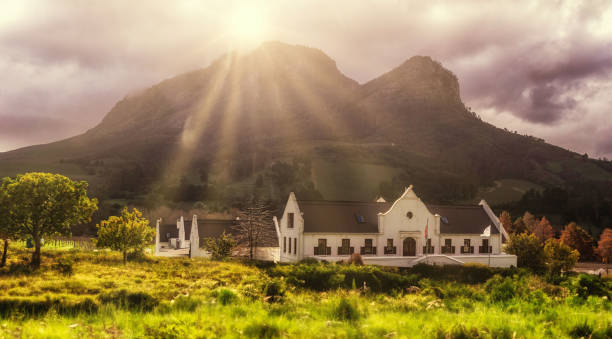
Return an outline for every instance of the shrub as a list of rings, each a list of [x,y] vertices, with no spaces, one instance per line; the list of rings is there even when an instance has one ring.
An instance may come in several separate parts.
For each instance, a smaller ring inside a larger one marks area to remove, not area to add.
[[[230,304],[234,302],[238,299],[238,297],[235,292],[229,289],[225,288],[221,288],[216,291],[216,293],[217,301],[222,305],[226,305]]]
[[[150,311],[156,307],[159,303],[157,299],[145,292],[130,292],[124,289],[116,290],[101,294],[98,297],[101,303],[106,304],[113,304],[118,307],[136,311],[144,311],[142,312]]]
[[[520,234],[511,234],[505,249],[507,253],[517,255],[517,263],[518,267],[524,267],[529,268],[536,272],[540,272],[544,270],[545,266],[545,258],[544,249],[539,239],[533,234],[524,233]]]
[[[280,301],[284,297],[286,288],[283,281],[279,279],[273,279],[264,285],[264,289],[263,293],[266,300],[272,302],[276,302]]]
[[[36,316],[44,314],[53,309],[60,314],[68,314],[73,315],[79,313],[92,313],[98,311],[98,305],[91,297],[79,298],[75,298],[64,296],[38,296],[34,297],[4,297],[0,298],[0,316],[5,317],[20,313],[27,316]]]
[[[355,321],[359,320],[360,316],[361,316],[358,308],[356,304],[345,298],[341,298],[337,305],[333,309],[332,313],[334,318],[338,320],[345,321]]]
[[[491,301],[496,302],[504,302],[509,300],[515,297],[517,290],[514,283],[512,279],[508,277],[504,278],[498,275],[497,275],[485,282],[485,289],[489,294]]]
[[[281,336],[281,331],[277,325],[266,322],[253,322],[246,327],[244,331],[245,335],[250,338],[275,338]]]
[[[73,274],[73,262],[71,259],[67,258],[60,258],[56,261],[58,262],[55,264],[55,269],[60,273],[64,275],[68,275],[69,276]]]
[[[210,252],[213,259],[218,260],[223,259],[230,256],[232,250],[236,245],[236,243],[232,236],[224,231],[220,237],[216,238],[205,238],[204,245],[205,249]]]
[[[580,274],[574,281],[571,287],[579,297],[586,299],[589,295],[604,296],[609,296],[609,291],[603,279],[599,277],[594,275],[584,274]]]
[[[576,324],[569,329],[568,333],[570,337],[577,338],[589,338],[590,336],[593,332],[593,327],[585,321],[584,322]]]
[[[174,299],[173,308],[177,310],[191,312],[195,311],[196,308],[202,304],[201,300],[193,298],[189,296],[178,296],[178,297]]]
[[[580,255],[579,252],[555,239],[548,239],[545,244],[544,249],[546,257],[549,275],[559,275],[563,271],[568,271],[572,269],[578,260]]]

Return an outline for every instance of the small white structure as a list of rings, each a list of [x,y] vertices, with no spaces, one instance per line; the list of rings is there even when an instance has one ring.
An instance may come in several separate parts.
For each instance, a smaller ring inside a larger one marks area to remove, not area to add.
[[[182,215],[178,220],[177,223],[178,233],[177,248],[185,248],[185,230],[184,219]]]
[[[389,266],[409,267],[419,263],[438,264],[442,265],[455,264],[476,263],[498,267],[516,266],[516,256],[502,253],[502,241],[507,238],[507,233],[484,199],[477,205],[427,205],[418,198],[410,186],[393,204],[380,199],[375,202],[298,201],[294,193],[290,195],[280,220],[274,220],[279,233],[280,262],[296,262],[304,258],[311,257],[319,260],[336,261],[345,259],[353,253],[360,253],[365,263]]]
[[[193,214],[193,217],[191,227],[189,240],[190,242],[190,250],[189,254],[191,258],[201,256],[200,253],[200,244],[199,246],[200,241],[199,237],[198,226],[197,216]]]

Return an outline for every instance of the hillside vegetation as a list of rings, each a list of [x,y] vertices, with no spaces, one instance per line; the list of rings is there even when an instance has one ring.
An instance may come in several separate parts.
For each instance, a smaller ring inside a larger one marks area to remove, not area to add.
[[[490,269],[479,266],[441,268],[422,266],[407,270],[384,269],[371,266],[305,263],[296,265],[279,265],[147,257],[124,265],[119,254],[48,248],[43,253],[43,266],[34,272],[22,262],[27,251],[21,247],[10,252],[9,266],[0,271],[0,336],[5,337],[90,338],[175,338],[238,337],[259,338],[292,337],[334,337],[487,338],[576,338],[581,337],[604,338],[612,336],[612,319],[609,281],[586,275],[566,277],[559,285],[549,284],[542,278],[523,270]]]
[[[121,206],[111,209],[113,202],[122,201],[145,207],[191,205],[198,201],[222,209],[240,205],[244,196],[255,192],[279,207],[290,191],[296,191],[301,199],[373,200],[379,194],[391,200],[412,183],[421,198],[432,204],[472,201],[491,196],[497,203],[514,203],[522,198],[512,181],[522,188],[559,188],[572,193],[568,208],[573,209],[575,220],[601,228],[612,222],[612,163],[596,160],[549,144],[537,137],[525,136],[488,124],[461,101],[459,82],[455,75],[429,56],[413,56],[394,69],[361,86],[341,73],[333,60],[318,49],[270,41],[245,54],[228,53],[207,67],[171,78],[118,102],[100,124],[79,136],[46,145],[33,146],[0,154],[0,174],[9,176],[28,171],[52,171],[88,181],[94,195],[107,203],[106,214],[116,213]],[[580,189],[586,185],[592,188],[587,194]],[[566,216],[559,208],[551,213]],[[503,182],[499,190],[495,182]],[[527,205],[532,212],[541,212]]]

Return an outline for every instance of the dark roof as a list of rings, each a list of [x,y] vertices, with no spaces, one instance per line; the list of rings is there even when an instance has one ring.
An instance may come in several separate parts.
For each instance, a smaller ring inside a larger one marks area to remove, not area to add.
[[[221,236],[224,231],[238,238],[239,231],[236,228],[237,223],[235,220],[221,219],[198,219],[198,234],[200,238],[200,244],[204,245],[204,238],[215,238]],[[268,232],[264,232],[264,234],[269,236],[262,237],[258,246],[263,247],[278,247],[278,241],[276,231],[272,222],[270,222]],[[160,225],[160,242],[167,242],[167,234],[170,233],[170,237],[178,237],[178,229],[175,222],[174,224],[168,224]],[[189,240],[190,236],[192,221],[191,219],[184,221],[186,239]]]
[[[393,203],[363,202],[323,201],[298,201],[299,208],[303,214],[304,222],[304,232],[321,233],[378,233],[378,213],[384,213],[390,209]],[[444,205],[427,205],[430,212],[441,215],[440,232],[448,234],[481,234],[488,225],[492,225],[490,234],[499,234],[498,230],[486,213],[483,207],[479,205],[466,205],[462,206]],[[363,222],[358,222],[363,218]]]
[[[298,201],[299,207],[304,216],[304,232],[348,233],[378,233],[378,213],[385,212],[391,207],[392,203],[364,202],[321,201]]]
[[[493,222],[489,217],[482,206],[478,205],[466,205],[462,206],[444,205],[427,205],[428,208],[432,213],[441,215],[440,229],[440,233],[451,234],[482,234],[486,227],[491,225],[491,234],[498,234],[499,230],[495,227]]]

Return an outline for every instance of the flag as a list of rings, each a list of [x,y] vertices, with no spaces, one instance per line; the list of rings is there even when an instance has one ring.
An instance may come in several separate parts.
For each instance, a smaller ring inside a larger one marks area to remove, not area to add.
[[[424,233],[426,241],[428,238],[428,218],[427,221]]]

